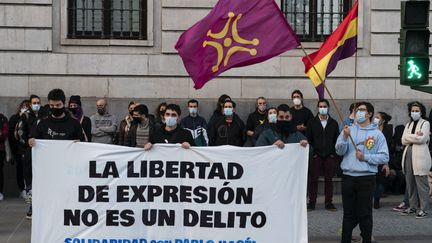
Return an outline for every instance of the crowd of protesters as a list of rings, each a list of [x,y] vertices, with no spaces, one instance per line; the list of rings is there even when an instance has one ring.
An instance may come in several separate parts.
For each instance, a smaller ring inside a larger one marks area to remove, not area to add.
[[[333,203],[333,179],[336,173],[342,176],[342,192],[344,215],[342,238],[350,239],[352,230],[359,223],[363,239],[371,238],[372,208],[380,209],[380,198],[387,193],[399,194],[405,193],[404,201],[394,209],[404,215],[414,215],[418,218],[428,217],[431,177],[430,126],[424,105],[417,101],[408,104],[408,112],[409,122],[405,125],[392,126],[390,122],[392,117],[385,112],[375,112],[373,105],[367,102],[357,102],[349,107],[349,111],[341,124],[329,115],[330,103],[325,99],[319,99],[314,110],[319,111],[315,114],[303,104],[303,93],[297,89],[291,93],[292,104],[281,104],[269,107],[265,97],[256,98],[255,111],[250,114],[245,123],[236,113],[236,102],[227,95],[221,95],[212,115],[208,120],[199,115],[199,101],[193,98],[187,102],[187,114],[182,113],[179,105],[162,102],[152,115],[146,105],[131,100],[127,108],[127,115],[120,120],[115,115],[108,112],[108,103],[106,99],[98,99],[96,103],[97,112],[90,117],[84,116],[80,95],[72,95],[67,102],[64,92],[60,89],[54,89],[48,95],[48,104],[42,106],[40,98],[32,94],[28,100],[23,100],[9,119],[0,113],[0,200],[3,200],[3,166],[6,161],[14,161],[17,173],[16,177],[21,196],[31,203],[32,164],[31,149],[37,139],[79,140],[85,142],[93,142],[151,149],[153,144],[162,143],[178,143],[186,149],[192,146],[217,146],[222,145],[245,146],[260,146],[275,145],[283,150],[286,143],[296,143],[304,147],[310,146],[308,191],[309,201],[307,207],[309,211],[316,209],[319,176],[324,176],[325,209],[332,211],[338,210]],[[32,218],[31,205],[27,217]]]

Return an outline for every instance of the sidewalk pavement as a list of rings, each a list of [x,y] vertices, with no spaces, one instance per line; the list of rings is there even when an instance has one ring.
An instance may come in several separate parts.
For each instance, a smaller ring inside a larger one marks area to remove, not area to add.
[[[373,211],[374,217],[374,226],[373,233],[375,240],[381,243],[432,243],[432,215],[424,219],[417,219],[411,216],[400,216],[399,213],[392,211],[392,207],[399,204],[403,196],[391,196],[381,199],[382,208]],[[30,243],[31,235],[31,221],[27,220],[25,217],[28,206],[23,199],[13,198],[7,198],[3,201],[0,201],[0,243]],[[334,196],[334,202],[339,211],[333,212],[325,210],[323,205],[324,197],[319,197],[317,201],[316,210],[308,213],[308,220],[309,242],[314,243],[334,243],[339,242],[340,238],[339,234],[342,223],[342,214],[343,214],[340,195]],[[359,231],[357,227],[353,234],[356,240],[352,242],[360,242]]]

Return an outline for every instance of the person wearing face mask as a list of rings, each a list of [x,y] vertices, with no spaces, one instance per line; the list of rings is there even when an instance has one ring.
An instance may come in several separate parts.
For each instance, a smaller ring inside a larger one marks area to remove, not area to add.
[[[378,164],[387,164],[389,160],[389,154],[386,140],[382,132],[373,124],[371,124],[374,112],[374,107],[368,102],[356,102],[356,119],[357,123],[351,126],[345,125],[337,140],[335,147],[337,154],[344,157],[341,163],[341,168],[343,173],[342,180],[342,198],[343,210],[342,235],[341,243],[351,243],[353,229],[359,224],[363,242],[371,242],[373,225],[372,208],[373,195],[375,187],[376,178],[375,176],[378,171]],[[355,147],[352,143],[350,137],[354,140]]]
[[[196,146],[207,146],[208,144],[208,137],[206,128],[207,126],[206,120],[198,114],[198,109],[199,103],[196,99],[192,99],[187,102],[189,113],[189,115],[183,118],[180,123],[183,128],[191,132],[192,135]]]
[[[230,96],[224,94],[219,97],[216,105],[216,109],[214,111],[207,124],[207,131],[211,131],[209,130],[215,125],[213,124],[224,116],[223,107],[225,101],[231,100]]]
[[[255,144],[259,137],[262,132],[268,129],[274,128],[276,126],[277,120],[277,108],[273,107],[271,107],[267,109],[267,116],[266,120],[263,124],[258,126],[255,129],[253,137],[253,144]]]
[[[22,111],[21,120],[18,126],[22,126],[22,130],[17,132],[20,136],[20,141],[25,142],[25,150],[23,158],[23,164],[24,178],[26,182],[27,200],[29,202],[31,201],[32,193],[31,189],[32,179],[32,164],[31,149],[28,143],[30,133],[34,130],[37,125],[40,118],[39,113],[41,109],[41,102],[39,96],[32,94],[29,99],[30,103],[28,109],[23,112]]]
[[[309,185],[309,203],[307,207],[308,211],[314,210],[316,203],[318,187],[318,179],[321,174],[324,174],[325,184],[324,188],[325,196],[325,209],[331,211],[336,211],[336,208],[332,202],[333,192],[333,181],[332,181],[334,174],[336,162],[336,155],[335,146],[339,133],[339,126],[336,120],[333,119],[329,114],[329,109],[330,105],[328,99],[320,99],[317,104],[318,110],[318,114],[307,123],[307,137],[309,142],[313,149],[312,159],[310,164]]]
[[[406,186],[408,193],[410,207],[401,213],[403,215],[416,215],[416,218],[424,218],[428,216],[430,207],[429,198],[429,190],[428,177],[431,166],[431,158],[428,147],[430,136],[430,123],[425,118],[426,109],[422,103],[417,101],[408,103],[408,109],[410,120],[406,125],[402,137],[402,143],[405,147],[402,158],[402,168],[405,175],[406,182]],[[420,205],[418,212],[415,207],[416,205]]]
[[[179,106],[175,104],[168,104],[164,113],[164,124],[159,128],[154,129],[154,132],[151,132],[149,136],[149,142],[144,145],[144,150],[150,150],[154,144],[160,143],[177,144],[181,144],[182,148],[189,149],[190,147],[195,145],[193,138],[190,132],[182,128],[179,124],[179,119],[181,115],[181,110]]]
[[[389,165],[378,165],[378,172],[376,178],[376,186],[374,194],[374,202],[373,206],[376,210],[380,208],[380,200],[381,196],[385,189],[385,185],[389,183],[390,165],[392,164],[394,151],[393,138],[393,126],[388,122],[393,118],[385,112],[377,112],[374,118],[373,122],[383,134],[384,134],[389,151],[390,160],[389,161]]]
[[[209,142],[210,146],[230,145],[237,146],[243,146],[245,139],[245,127],[244,123],[236,113],[235,115],[235,109],[236,105],[234,101],[230,100],[226,100],[223,105],[223,110],[224,116],[220,117],[209,130]]]
[[[26,200],[27,195],[24,177],[23,164],[23,157],[26,151],[27,143],[23,136],[19,135],[23,133],[23,127],[18,125],[21,121],[21,117],[28,109],[30,101],[28,100],[23,100],[18,107],[16,113],[11,116],[9,120],[9,141],[12,153],[16,163],[16,174],[17,184],[20,191],[20,197]]]
[[[301,146],[306,147],[308,143],[306,137],[302,133],[298,132],[291,122],[292,118],[290,112],[290,108],[287,104],[282,104],[277,107],[277,122],[268,129],[262,132],[259,137],[255,145],[256,146],[261,146],[276,145],[278,148],[283,149],[286,143],[299,143]],[[271,118],[272,120],[275,118]]]
[[[128,113],[125,118],[121,121],[119,126],[118,145],[127,146],[126,143],[126,139],[130,130],[133,120],[133,114],[134,108],[138,105],[135,101],[131,101],[128,106]]]
[[[51,114],[47,119],[42,119],[32,131],[30,138],[28,141],[29,146],[32,147],[37,146],[36,139],[64,140],[74,140],[85,141],[83,130],[81,124],[75,119],[71,117],[70,113],[66,111],[65,102],[66,98],[63,90],[59,89],[54,89],[49,92],[48,97],[48,103],[50,107]],[[27,214],[27,219],[32,219],[32,208],[30,204],[29,210]]]
[[[125,146],[134,147],[138,147],[143,148],[145,144],[147,144],[150,140],[150,136],[154,131],[155,127],[154,120],[149,118],[148,109],[146,105],[140,104],[135,106],[132,112],[132,116],[133,120],[132,120],[130,129],[127,134],[124,143]]]
[[[301,91],[299,90],[294,90],[292,93],[291,97],[293,101],[294,106],[292,107],[291,108],[290,112],[292,116],[292,122],[296,129],[304,135],[306,135],[307,125],[308,122],[314,117],[310,109],[309,109],[303,105],[303,95]]]
[[[87,142],[91,142],[92,137],[91,134],[91,121],[89,117],[85,116],[82,108],[81,97],[78,95],[72,95],[69,100],[68,105],[68,109],[71,113],[73,118],[74,118],[79,121],[81,125],[83,128],[84,134]]]
[[[351,105],[350,103],[349,110],[349,116],[344,119],[343,123],[344,127],[345,125],[350,126],[355,122],[355,105],[353,102]]]
[[[159,128],[163,126],[164,122],[164,113],[168,104],[165,102],[161,102],[157,107],[155,111],[155,122],[156,128]]]
[[[96,103],[97,109],[97,113],[90,117],[91,122],[91,126],[92,142],[108,144],[112,144],[117,131],[118,125],[116,116],[112,115],[113,114],[108,113],[107,109],[108,105],[106,99],[99,99]]]
[[[246,124],[246,133],[248,141],[245,143],[248,145],[254,146],[254,145],[256,141],[254,138],[255,133],[258,126],[262,125],[267,122],[267,103],[265,98],[263,97],[258,97],[256,100],[255,107],[255,111],[249,114]]]

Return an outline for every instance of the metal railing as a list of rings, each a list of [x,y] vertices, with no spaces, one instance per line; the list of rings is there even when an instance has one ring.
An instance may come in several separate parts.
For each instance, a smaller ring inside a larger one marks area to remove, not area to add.
[[[75,39],[130,39],[147,40],[147,0],[69,0],[67,9],[68,17],[68,38]]]
[[[288,21],[301,40],[307,42],[322,42],[336,29],[348,12],[353,4],[354,0],[281,0],[281,8]]]

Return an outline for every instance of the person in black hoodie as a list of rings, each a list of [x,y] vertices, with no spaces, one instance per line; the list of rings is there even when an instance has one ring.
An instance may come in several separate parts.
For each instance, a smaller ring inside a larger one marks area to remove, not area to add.
[[[339,127],[337,121],[330,117],[328,111],[330,106],[328,100],[324,99],[320,99],[317,104],[319,112],[315,117],[308,122],[307,127],[307,137],[313,149],[313,157],[310,164],[309,203],[307,207],[309,211],[314,210],[317,196],[318,180],[320,174],[324,173],[325,183],[325,209],[332,211],[336,211],[336,208],[332,202],[333,192],[333,184],[332,179],[334,175],[336,160],[335,144],[339,135]]]
[[[214,111],[207,124],[207,131],[208,131],[213,127],[214,123],[224,116],[223,110],[223,106],[225,102],[226,101],[231,100],[230,96],[224,94],[220,96],[216,105],[216,109]]]
[[[35,139],[42,139],[65,140],[76,140],[85,141],[83,130],[80,123],[75,119],[71,117],[70,113],[66,111],[65,102],[66,98],[63,90],[59,89],[54,89],[49,92],[48,97],[48,102],[50,107],[51,115],[47,118],[40,121],[35,128],[31,133],[28,143],[30,147],[37,146]],[[29,212],[27,214],[27,218],[31,220],[32,214],[32,209],[30,204]]]
[[[146,105],[140,104],[135,106],[133,110],[132,115],[133,120],[132,120],[130,128],[126,136],[124,143],[125,146],[134,147],[138,147],[143,148],[145,144],[150,141],[150,136],[154,131],[155,127],[154,120],[149,118],[148,109]]]
[[[259,137],[259,133],[258,135],[255,134],[257,127],[266,123],[267,121],[267,103],[265,98],[263,97],[258,97],[256,100],[256,108],[254,112],[250,113],[247,119],[246,126],[246,133],[248,141],[247,142],[248,145],[254,146],[257,138]]]
[[[22,116],[21,115],[21,120],[18,124],[18,129],[19,141],[23,144],[24,152],[23,161],[23,165],[24,179],[26,184],[27,198],[27,202],[31,202],[32,192],[31,188],[32,182],[32,164],[31,149],[28,143],[29,138],[31,133],[35,128],[39,119],[39,112],[41,108],[41,104],[39,96],[33,94],[29,98],[30,102],[28,111],[24,112]]]
[[[23,158],[25,151],[25,146],[27,145],[27,141],[20,142],[19,139],[17,128],[21,120],[22,111],[28,110],[30,101],[28,100],[23,100],[18,107],[16,113],[10,117],[9,122],[9,141],[12,153],[14,157],[16,164],[16,174],[17,184],[20,191],[20,197],[26,199],[27,197],[27,193],[25,190],[25,184],[23,168]]]
[[[180,143],[183,148],[188,149],[192,146],[195,146],[193,138],[190,132],[182,128],[179,124],[179,118],[181,114],[181,111],[179,106],[175,104],[169,104],[166,108],[164,115],[164,124],[159,128],[155,128],[154,132],[150,133],[149,142],[144,145],[144,150],[149,150],[152,148],[153,144],[162,143],[176,144]]]
[[[220,117],[209,130],[209,145],[212,146],[227,145],[242,146],[245,141],[245,127],[244,123],[239,116],[235,114],[234,110],[236,105],[234,101],[229,100],[224,102],[223,108],[224,116]]]
[[[72,95],[69,100],[68,109],[72,114],[72,117],[79,121],[83,129],[85,137],[87,142],[91,142],[92,138],[91,129],[91,121],[89,117],[85,116],[82,107],[81,101],[81,97],[78,95]]]

